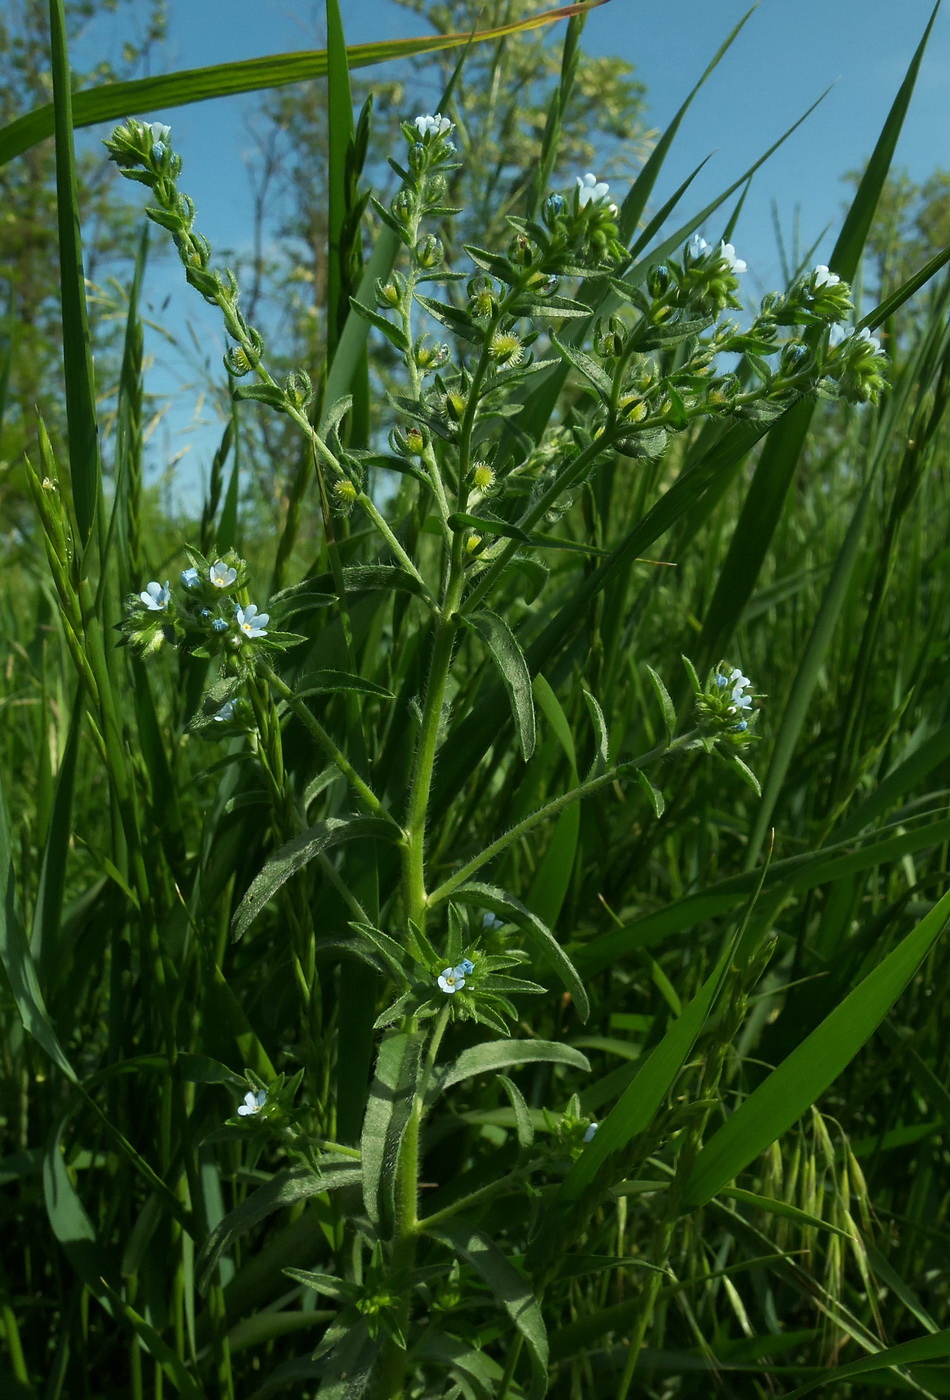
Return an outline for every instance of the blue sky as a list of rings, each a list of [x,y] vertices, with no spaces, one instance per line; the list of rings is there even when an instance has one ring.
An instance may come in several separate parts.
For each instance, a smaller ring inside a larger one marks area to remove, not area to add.
[[[828,259],[847,193],[840,177],[868,157],[932,10],[931,0],[764,0],[697,99],[680,132],[657,195],[659,203],[702,158],[713,153],[687,201],[690,211],[708,203],[830,87],[820,106],[756,176],[734,241],[749,265],[748,291],[756,296],[778,284],[780,274],[770,207],[774,198],[786,236],[798,217],[804,248],[818,240],[816,262]],[[662,130],[731,28],[750,7],[746,0],[613,0],[590,13],[583,42],[590,53],[618,55],[630,61],[648,90],[648,122]],[[255,95],[154,114],[173,123],[175,145],[186,161],[182,185],[197,199],[200,228],[219,246],[239,246],[249,240],[251,197],[245,162],[252,148],[245,123],[255,110]],[[168,0],[169,39],[159,59],[168,71],[320,45],[322,5],[291,0]],[[920,181],[937,166],[950,167],[950,12],[939,15],[895,161]],[[344,0],[343,13],[350,43],[425,32],[424,24],[389,0]],[[197,296],[189,303],[174,296],[171,308],[187,307],[203,344],[217,332]],[[172,417],[177,432],[194,402],[180,389]],[[210,438],[206,430],[195,435],[193,456],[208,457]],[[153,299],[163,296],[175,271],[167,261],[160,273],[167,285],[151,287]],[[162,377],[188,378],[162,351]],[[407,116],[429,107],[433,89],[422,91]]]

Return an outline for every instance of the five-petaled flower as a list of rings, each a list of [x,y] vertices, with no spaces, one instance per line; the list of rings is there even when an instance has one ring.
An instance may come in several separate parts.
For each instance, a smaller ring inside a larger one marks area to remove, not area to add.
[[[727,264],[731,272],[735,275],[741,274],[747,272],[747,265],[744,260],[740,259],[736,255],[734,246],[730,243],[722,242],[719,250],[720,256]]]
[[[227,565],[223,560],[218,560],[210,567],[209,576],[210,582],[216,587],[222,589],[228,588],[236,581],[237,575],[236,569]]]
[[[599,181],[593,173],[589,172],[582,176],[576,177],[578,206],[583,207],[592,201],[600,201],[606,198],[609,193],[609,185],[605,182]]]
[[[248,637],[253,639],[266,635],[266,625],[269,620],[269,614],[259,613],[256,605],[250,603],[246,608],[236,607],[236,616],[239,629]]]
[[[700,259],[708,250],[709,246],[706,240],[696,232],[690,239],[687,245],[687,249],[691,259],[696,260]]]
[[[849,333],[846,327],[840,324],[833,324],[829,329],[828,343],[830,348],[835,348],[841,345],[848,337]]]
[[[267,1092],[264,1088],[256,1091],[249,1091],[245,1094],[244,1103],[238,1107],[237,1112],[239,1116],[247,1116],[259,1113],[266,1103]]]
[[[149,129],[152,139],[154,143],[162,142],[166,142],[170,139],[171,131],[170,126],[156,121],[150,124]]]
[[[838,275],[830,271],[827,265],[818,265],[813,269],[812,280],[815,290],[824,286],[832,287],[839,284],[841,279]]]
[[[456,974],[461,973],[462,977],[467,977],[474,972],[474,963],[467,958],[462,958],[455,968]]]
[[[440,113],[434,115],[424,114],[415,117],[414,122],[421,139],[430,134],[439,137],[447,135],[452,129],[454,125],[451,120]]]
[[[465,986],[465,974],[461,964],[455,967],[446,967],[438,977],[438,985],[445,994],[453,994]]]
[[[163,587],[156,581],[152,581],[147,584],[146,589],[138,595],[140,600],[148,610],[159,612],[166,610],[171,600],[170,586],[167,580]]]
[[[190,589],[197,587],[199,582],[199,577],[198,570],[193,567],[189,567],[181,572],[181,581],[184,586]]]

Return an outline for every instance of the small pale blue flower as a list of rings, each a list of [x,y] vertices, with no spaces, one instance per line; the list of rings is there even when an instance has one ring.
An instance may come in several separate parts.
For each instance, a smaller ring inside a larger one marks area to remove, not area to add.
[[[218,559],[211,567],[209,574],[210,582],[216,587],[222,589],[230,587],[237,580],[237,570]]]
[[[583,1140],[585,1144],[591,1142],[597,1132],[599,1127],[599,1123],[595,1121],[589,1124],[584,1134]]]
[[[690,239],[687,245],[687,250],[692,261],[698,260],[708,251],[709,245],[706,240],[696,233]]]
[[[150,124],[149,129],[152,139],[154,143],[165,142],[169,140],[171,133],[171,129],[169,125],[157,121]]]
[[[211,625],[214,631],[220,633],[224,632],[228,630],[228,624],[225,619],[218,617],[213,620]]]
[[[482,920],[482,927],[493,930],[503,927],[503,920],[493,913],[489,911],[484,914]]]
[[[223,722],[232,720],[234,716],[235,703],[234,700],[228,700],[214,715],[215,722]]]
[[[446,967],[437,979],[440,989],[445,993],[451,995],[465,986],[465,977],[460,967]]]
[[[198,586],[199,580],[198,569],[191,567],[181,571],[181,582],[187,588],[192,589]]]
[[[466,977],[474,972],[474,962],[464,957],[459,963],[454,970],[456,974]]]
[[[152,581],[147,584],[146,589],[138,595],[140,600],[146,608],[152,611],[165,611],[171,599],[170,585],[167,580],[163,586],[156,581]]]
[[[239,628],[247,636],[252,639],[266,635],[266,624],[269,620],[269,614],[259,613],[256,605],[250,603],[246,608],[236,607],[236,616]]]
[[[255,1091],[248,1091],[245,1096],[244,1103],[238,1107],[237,1112],[239,1116],[247,1116],[259,1113],[266,1103],[267,1091],[263,1089]]]

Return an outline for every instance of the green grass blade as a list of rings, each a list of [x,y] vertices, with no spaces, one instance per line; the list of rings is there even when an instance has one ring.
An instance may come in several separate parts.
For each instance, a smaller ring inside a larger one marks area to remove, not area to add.
[[[581,805],[573,802],[559,817],[526,899],[527,906],[551,929],[555,926],[569,888],[575,860],[580,829]],[[568,759],[571,787],[579,785],[574,742],[567,719],[552,689],[542,675],[534,677],[533,692],[538,704],[551,726]]]
[[[531,678],[523,653],[505,621],[494,612],[484,609],[467,616],[461,615],[461,621],[480,637],[500,671],[508,696],[523,758],[527,763],[535,749],[536,730]]]
[[[72,104],[75,128],[113,121],[138,113],[150,113],[211,99],[299,83],[328,75],[328,53],[322,50],[289,53],[217,65],[130,81],[101,85],[76,93]],[[572,16],[607,0],[589,0],[585,5],[573,4],[473,34],[445,34],[359,45],[348,49],[349,70],[458,47],[473,42],[496,41],[505,36],[529,31]],[[54,133],[53,104],[34,109],[0,130],[0,166]]]
[[[57,952],[57,937],[61,921],[68,855],[73,826],[73,803],[76,767],[83,716],[85,711],[85,697],[80,686],[74,701],[66,745],[57,778],[54,802],[41,863],[40,878],[29,945],[41,979],[44,983]]]
[[[20,913],[12,854],[11,832],[3,788],[0,784],[0,955],[18,1011],[25,1027],[69,1080],[76,1083],[77,1077],[49,1017]]]
[[[347,281],[342,263],[346,255],[343,239],[348,218],[347,199],[347,158],[353,141],[354,129],[350,80],[343,26],[338,0],[326,0],[327,50],[328,157],[328,204],[327,303],[328,355],[331,360],[338,335],[340,315]]]
[[[837,1384],[854,1376],[870,1374],[880,1370],[907,1366],[926,1361],[941,1360],[950,1356],[950,1328],[935,1334],[900,1343],[848,1364],[830,1369],[826,1375],[788,1393],[787,1400],[797,1400],[823,1386],[833,1383]]]
[[[101,481],[93,369],[88,322],[73,133],[72,98],[63,0],[50,0],[51,56],[54,103],[50,111],[55,138],[57,199],[65,386],[71,486],[76,521],[83,547],[88,543],[100,507]]]
[[[917,926],[751,1094],[701,1150],[684,1189],[683,1204],[686,1209],[704,1205],[800,1118],[813,1105],[861,1049],[904,990],[950,920],[950,894],[946,894]]]

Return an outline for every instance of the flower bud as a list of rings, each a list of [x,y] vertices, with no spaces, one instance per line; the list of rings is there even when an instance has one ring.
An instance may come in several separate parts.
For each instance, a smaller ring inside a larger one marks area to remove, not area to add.
[[[393,279],[385,283],[378,278],[375,283],[375,295],[377,306],[382,309],[392,309],[398,306],[400,301],[400,288]]]
[[[415,142],[409,147],[408,154],[408,161],[410,169],[415,173],[419,173],[423,171],[427,163],[427,154],[426,147],[419,142]]]
[[[498,299],[494,282],[489,277],[478,276],[470,280],[468,284],[469,299],[469,312],[474,317],[487,317],[493,315],[498,305]]]
[[[250,372],[253,367],[248,356],[243,348],[237,346],[233,346],[228,348],[223,358],[226,370],[233,376],[240,378]]]
[[[481,491],[489,491],[495,482],[495,473],[486,461],[477,461],[473,468],[473,482],[476,488]]]
[[[290,372],[285,382],[285,392],[288,400],[295,408],[304,408],[311,401],[313,390],[311,379],[305,371],[299,369]]]
[[[472,533],[466,540],[465,548],[470,554],[474,554],[480,547],[482,543],[482,536]]]
[[[411,222],[415,212],[416,203],[414,193],[404,188],[397,192],[391,203],[391,212],[396,220],[401,223],[407,225]]]
[[[492,338],[489,347],[489,355],[500,367],[512,367],[520,364],[524,356],[524,350],[523,341],[513,332],[497,332]]]
[[[518,234],[509,245],[508,254],[512,262],[522,266],[528,266],[533,262],[534,253],[531,241],[524,234]]]
[[[669,268],[662,264],[649,269],[647,277],[647,284],[651,297],[658,298],[665,294],[670,284]]]
[[[567,201],[560,193],[551,193],[544,202],[542,213],[544,220],[548,227],[553,227],[558,217],[564,214],[567,209]]]
[[[356,502],[358,495],[355,485],[348,479],[342,479],[334,484],[333,493],[339,505],[344,508],[349,508]]]
[[[440,265],[444,258],[444,247],[441,241],[435,235],[429,234],[417,243],[415,250],[415,257],[418,266],[428,269],[434,268]]]
[[[448,361],[450,352],[447,344],[439,343],[432,345],[427,344],[428,336],[422,336],[417,339],[413,348],[413,356],[417,367],[425,372],[431,372],[440,368]]]
[[[424,450],[426,445],[426,436],[424,431],[419,425],[412,425],[407,431],[405,435],[405,443],[406,449],[410,455],[417,456],[421,454]]]
[[[427,201],[434,204],[438,203],[444,199],[447,191],[447,181],[441,173],[436,172],[427,178],[424,188],[424,194]]]
[[[467,398],[457,391],[450,391],[444,395],[443,403],[444,411],[447,418],[454,422],[459,422],[463,418],[467,405]]]

